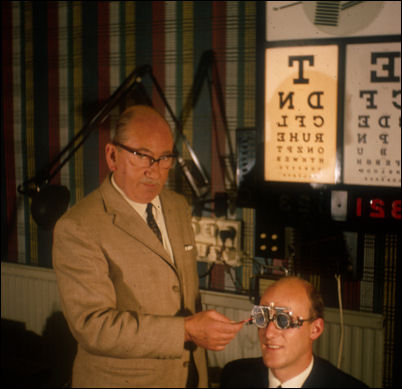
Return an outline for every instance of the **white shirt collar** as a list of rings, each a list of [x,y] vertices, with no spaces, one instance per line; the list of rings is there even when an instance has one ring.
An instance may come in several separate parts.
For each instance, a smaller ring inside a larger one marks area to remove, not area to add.
[[[115,188],[132,207],[139,213],[144,220],[146,220],[146,208],[147,204],[139,203],[134,201],[129,198],[119,186],[115,182],[113,174],[111,176],[111,180],[112,184]],[[160,201],[159,196],[156,196],[151,202],[153,205],[157,210],[157,216],[159,216],[161,211],[161,205]]]
[[[313,357],[308,367],[298,375],[294,377],[289,380],[282,383],[275,377],[271,370],[272,369],[268,369],[269,381],[269,388],[277,388],[280,384],[282,388],[301,388],[305,381],[309,375],[312,369],[314,361],[314,357]]]
[[[161,231],[163,242],[164,247],[168,252],[174,264],[174,257],[164,218],[163,215],[161,203],[159,195],[150,202],[153,204],[153,213],[157,224]],[[147,204],[138,203],[128,198],[128,197],[116,183],[112,173],[111,178],[112,184],[116,189],[129,204],[129,205],[133,207],[136,212],[142,217],[145,222],[147,222],[147,217],[146,210]]]

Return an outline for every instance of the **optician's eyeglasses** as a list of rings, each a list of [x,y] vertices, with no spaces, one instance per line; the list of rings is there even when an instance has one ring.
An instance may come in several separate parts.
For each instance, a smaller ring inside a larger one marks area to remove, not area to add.
[[[304,319],[301,317],[293,317],[293,315],[289,308],[283,307],[278,307],[274,306],[274,302],[269,304],[271,305],[267,306],[255,305],[251,312],[250,322],[255,324],[259,328],[267,328],[269,324],[272,320],[277,328],[282,330],[290,328],[298,328],[302,326],[303,322],[315,320],[314,318]]]
[[[158,163],[160,168],[167,169],[171,168],[176,158],[175,154],[164,155],[156,159],[149,155],[143,153],[139,151],[128,146],[122,144],[118,142],[113,142],[113,144],[129,152],[133,155],[132,162],[135,166],[143,168],[147,168],[151,167],[154,163]]]

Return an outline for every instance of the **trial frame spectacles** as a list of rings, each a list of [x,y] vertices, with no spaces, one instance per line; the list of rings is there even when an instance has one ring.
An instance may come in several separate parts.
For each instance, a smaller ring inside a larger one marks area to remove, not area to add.
[[[278,307],[273,305],[275,304],[271,302],[269,306],[255,305],[252,310],[251,315],[249,322],[255,324],[259,328],[264,328],[268,327],[269,323],[273,321],[277,329],[284,330],[291,328],[300,328],[304,322],[309,322],[317,319],[313,317],[311,318],[303,319],[303,317],[294,317],[292,312],[286,307]]]
[[[113,144],[121,148],[130,153],[134,156],[133,161],[136,166],[144,168],[150,168],[154,163],[158,163],[159,167],[164,169],[168,169],[172,167],[175,160],[177,156],[174,154],[163,155],[157,159],[147,154],[141,152],[135,149],[123,144],[114,141]]]

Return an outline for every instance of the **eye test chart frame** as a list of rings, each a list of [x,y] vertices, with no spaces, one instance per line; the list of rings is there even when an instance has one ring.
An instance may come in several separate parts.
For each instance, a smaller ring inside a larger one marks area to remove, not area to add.
[[[395,219],[400,221],[401,149],[401,1],[350,2],[292,1],[259,1],[257,37],[257,119],[259,131],[258,182],[268,190],[276,186],[287,185],[292,189],[303,184],[309,188],[328,188],[347,192],[348,215],[343,215],[343,220],[353,218],[368,219]]]

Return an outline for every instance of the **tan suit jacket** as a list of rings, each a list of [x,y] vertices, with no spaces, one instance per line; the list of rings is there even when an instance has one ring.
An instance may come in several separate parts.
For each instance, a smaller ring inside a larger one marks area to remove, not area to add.
[[[164,217],[174,256],[174,265],[158,239],[142,218],[112,186],[109,175],[100,187],[67,211],[57,223],[54,231],[53,260],[64,314],[72,332],[78,343],[78,348],[73,368],[73,386],[82,387],[185,387],[187,377],[190,353],[184,346],[184,315],[195,313],[199,294],[196,264],[196,248],[191,223],[191,211],[183,197],[164,188],[160,196]],[[197,346],[194,356],[199,376],[199,387],[208,387],[205,351]]]

